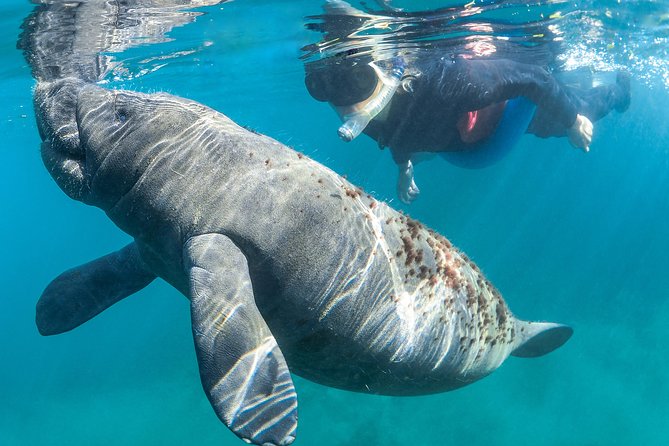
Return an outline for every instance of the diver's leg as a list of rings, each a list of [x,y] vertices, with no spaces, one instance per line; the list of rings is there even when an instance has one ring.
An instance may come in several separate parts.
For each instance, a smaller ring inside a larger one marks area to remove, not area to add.
[[[619,95],[618,100],[614,108],[617,112],[622,113],[626,111],[629,107],[631,100],[631,77],[629,73],[625,71],[618,71],[616,78],[616,85],[619,89]]]

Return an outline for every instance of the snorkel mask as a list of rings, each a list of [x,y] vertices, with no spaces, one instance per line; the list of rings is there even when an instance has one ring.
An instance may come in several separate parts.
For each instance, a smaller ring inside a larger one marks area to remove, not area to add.
[[[310,94],[317,100],[331,103],[344,123],[338,128],[338,134],[341,139],[347,142],[351,141],[361,134],[366,127],[388,104],[399,86],[404,70],[404,63],[401,57],[395,57],[385,64],[381,61],[376,61],[345,66],[339,65],[318,69],[306,75],[305,83]]]

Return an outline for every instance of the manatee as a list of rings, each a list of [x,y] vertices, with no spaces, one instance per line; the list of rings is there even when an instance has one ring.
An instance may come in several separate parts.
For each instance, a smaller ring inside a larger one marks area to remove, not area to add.
[[[471,260],[438,233],[377,200],[326,167],[268,137],[240,127],[224,115],[196,102],[162,93],[149,94],[110,90],[72,78],[37,84],[34,101],[44,163],[57,184],[72,198],[100,208],[135,241],[118,251],[64,273],[47,286],[37,305],[37,327],[44,336],[68,331],[160,277],[189,298],[194,339],[203,388],[218,417],[239,437],[255,445],[288,445],[296,438],[297,402],[291,372],[323,385],[359,392],[388,395],[419,395],[454,390],[491,374],[508,356],[539,357],[561,346],[572,334],[571,327],[555,323],[523,321],[514,317],[502,297]]]

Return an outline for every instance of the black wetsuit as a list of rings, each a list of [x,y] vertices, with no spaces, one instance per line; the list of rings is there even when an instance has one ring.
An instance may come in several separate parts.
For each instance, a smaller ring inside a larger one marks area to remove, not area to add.
[[[364,132],[376,140],[381,147],[389,147],[397,164],[408,161],[414,152],[437,152],[475,149],[476,145],[463,142],[457,123],[468,113],[521,96],[525,97],[538,106],[535,115],[527,131],[541,137],[564,136],[566,132],[575,122],[577,113],[584,115],[593,121],[601,118],[615,108],[622,111],[629,101],[629,85],[627,91],[618,84],[593,88],[585,91],[561,85],[547,70],[540,66],[516,62],[508,59],[491,60],[443,59],[416,62],[410,71],[419,73],[410,83],[410,92],[400,87],[391,102],[385,120],[372,120]],[[499,119],[498,115],[487,119]]]

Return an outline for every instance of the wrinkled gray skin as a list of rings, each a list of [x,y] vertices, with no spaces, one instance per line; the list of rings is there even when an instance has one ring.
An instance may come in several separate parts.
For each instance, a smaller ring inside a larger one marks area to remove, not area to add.
[[[124,249],[61,275],[46,289],[37,306],[37,327],[46,335],[68,331],[160,276],[190,299],[194,334],[203,386],[218,416],[240,437],[258,445],[287,444],[293,442],[297,421],[296,396],[288,370],[321,384],[361,392],[394,395],[416,395],[452,390],[491,374],[509,355],[540,356],[560,346],[571,336],[571,328],[557,324],[524,322],[515,318],[497,292],[473,263],[441,236],[369,196],[327,168],[265,136],[245,130],[221,114],[198,103],[169,95],[111,91],[73,79],[39,83],[34,95],[44,163],[57,183],[70,197],[100,208],[136,241]]]

